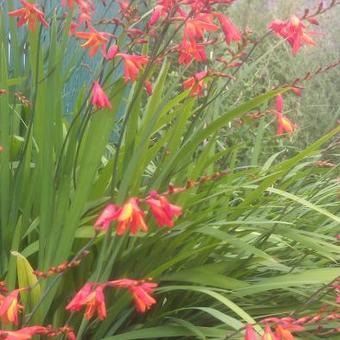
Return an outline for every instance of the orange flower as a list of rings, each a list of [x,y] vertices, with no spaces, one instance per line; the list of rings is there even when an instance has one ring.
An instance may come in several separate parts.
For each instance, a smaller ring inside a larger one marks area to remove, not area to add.
[[[182,208],[178,206],[169,203],[166,197],[160,195],[156,192],[152,192],[148,198],[145,201],[150,207],[152,213],[155,218],[157,223],[160,227],[164,226],[173,227],[174,223],[173,220],[175,216],[180,216],[182,213]]]
[[[275,133],[279,136],[285,133],[292,134],[296,128],[297,126],[286,117],[283,116],[283,99],[282,95],[278,95],[276,98],[276,107],[277,127],[277,133]]]
[[[203,96],[204,79],[207,75],[207,73],[208,72],[204,71],[196,73],[193,77],[191,77],[183,82],[183,88],[186,89],[191,89],[190,94],[192,96]]]
[[[305,26],[297,16],[293,15],[289,20],[285,21],[276,20],[272,22],[269,26],[270,29],[278,35],[282,37],[287,40],[290,45],[291,45],[293,54],[297,54],[300,49],[303,45],[316,45],[315,41],[312,40],[311,35],[316,35],[320,33],[312,31],[308,32],[305,30]]]
[[[111,287],[122,288],[127,288],[131,294],[133,298],[137,312],[143,313],[150,309],[152,305],[156,303],[156,301],[151,295],[154,291],[158,284],[151,282],[146,282],[142,280],[141,281],[128,279],[122,279],[108,282]]]
[[[18,314],[23,308],[23,306],[18,303],[18,296],[19,292],[23,289],[17,289],[8,294],[5,298],[4,296],[0,296],[0,318],[1,320],[4,324],[11,323],[18,325]]]
[[[106,318],[106,314],[105,297],[103,291],[106,285],[100,285],[93,283],[86,283],[79,291],[70,302],[66,307],[66,310],[74,311],[78,311],[84,306],[86,306],[85,315],[86,320],[90,320],[95,314],[97,312],[99,319],[102,320]]]
[[[280,325],[277,325],[275,331],[277,338],[281,340],[292,340],[296,339],[294,337],[289,330],[285,328]]]
[[[148,228],[144,220],[144,212],[139,208],[138,203],[138,198],[130,198],[128,202],[124,204],[122,208],[120,208],[116,215],[114,219],[118,222],[116,232],[117,235],[122,235],[126,232],[128,228],[130,228],[131,234],[134,235],[138,232],[139,229],[144,232],[148,232]]]
[[[106,57],[106,52],[107,44],[110,40],[106,37],[108,36],[112,36],[112,35],[106,32],[99,32],[95,30],[95,29],[91,27],[89,32],[75,32],[76,37],[87,41],[80,46],[83,48],[89,48],[89,55],[91,58],[95,56],[99,48],[101,48],[103,56]]]
[[[94,81],[92,92],[92,105],[97,107],[98,108],[107,108],[111,109],[113,107],[112,106],[107,96],[101,87],[98,81]]]
[[[118,53],[117,56],[123,57],[122,58],[124,62],[124,76],[125,82],[128,82],[129,80],[133,81],[137,80],[139,73],[143,67],[144,65],[148,63],[148,58],[147,56],[137,55],[131,55],[122,53]]]
[[[48,27],[48,24],[46,20],[43,12],[39,10],[37,6],[25,0],[20,0],[20,1],[23,6],[23,8],[9,12],[8,15],[11,16],[18,16],[19,18],[18,23],[17,21],[17,26],[20,27],[27,23],[28,23],[29,31],[30,29],[33,33],[36,29],[36,23],[37,19],[43,26]]]
[[[291,121],[287,118],[282,116],[282,114],[277,113],[277,133],[275,133],[279,136],[285,133],[287,133],[291,135],[295,130],[296,129],[296,125]]]

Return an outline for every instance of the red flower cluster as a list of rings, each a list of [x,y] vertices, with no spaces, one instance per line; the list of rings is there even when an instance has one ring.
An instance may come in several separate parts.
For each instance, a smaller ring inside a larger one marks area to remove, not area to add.
[[[104,290],[106,287],[117,288],[127,288],[133,299],[137,311],[143,313],[150,309],[152,305],[156,303],[156,300],[151,296],[158,284],[151,282],[126,279],[121,279],[119,280],[110,281],[101,284],[92,282],[86,283],[77,293],[66,307],[66,310],[73,311],[78,311],[85,307],[85,318],[89,320],[96,314],[97,314],[100,320],[105,319],[107,314],[106,310]]]
[[[287,40],[287,41],[291,46],[293,54],[296,55],[300,49],[304,45],[314,45],[316,44],[314,40],[312,40],[311,35],[317,35],[318,33],[313,31],[307,32],[305,26],[302,22],[297,16],[293,15],[290,19],[286,21],[276,20],[270,23],[269,27],[273,32]],[[312,23],[316,24],[317,22],[309,20]]]
[[[140,203],[143,202],[150,208],[151,213],[154,217],[158,226],[160,227],[164,226],[171,227],[174,225],[173,220],[176,216],[180,216],[182,213],[182,209],[178,206],[171,204],[165,196],[153,191],[146,199],[142,200],[135,197],[130,198],[121,208],[113,204],[110,204],[106,206],[95,222],[94,227],[97,231],[107,231],[113,221],[117,222],[116,233],[118,236],[125,234],[128,229],[130,229],[131,234],[134,235],[140,230],[144,232],[148,232],[148,227],[144,219],[145,213],[140,207]]]
[[[77,311],[81,310],[84,306],[86,307],[85,312],[85,318],[89,320],[97,313],[100,320],[106,319],[106,313],[105,298],[103,290],[107,286],[103,284],[99,284],[88,282],[80,289],[71,301],[66,307],[66,310]]]
[[[285,317],[281,318],[275,317],[269,317],[262,320],[261,319],[261,323],[265,325],[264,333],[262,335],[261,340],[295,340],[293,333],[305,331],[307,326],[315,324],[317,325],[316,333],[322,331],[323,327],[319,323],[322,321],[336,321],[340,320],[340,314],[336,312],[329,311],[322,309],[319,313],[315,315],[311,315],[303,316],[297,319],[290,317]],[[258,338],[253,326],[248,324],[245,329],[244,340],[257,340]],[[330,335],[331,334],[340,332],[340,328],[335,328],[328,331]],[[274,333],[272,330],[273,327]]]
[[[33,326],[29,327],[25,327],[17,330],[0,330],[0,339],[7,340],[30,340],[33,336],[38,335],[44,335],[48,337],[56,337],[61,335],[65,335],[68,340],[76,340],[76,336],[72,328],[67,326],[62,327],[57,329],[54,329],[50,327],[38,326]]]

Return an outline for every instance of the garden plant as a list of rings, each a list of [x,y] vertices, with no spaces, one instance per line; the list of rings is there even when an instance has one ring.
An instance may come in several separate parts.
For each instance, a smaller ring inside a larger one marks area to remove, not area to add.
[[[318,60],[318,65],[290,79],[282,60],[298,60],[304,52],[313,53],[327,36],[322,32],[322,18],[339,10],[338,0],[312,2],[310,8],[299,7],[296,12],[267,22],[262,30],[254,30],[246,24],[243,0],[157,0],[153,1],[101,0],[7,0],[0,3],[0,339],[14,340],[45,339],[213,339],[278,340],[338,338],[340,333],[340,234],[339,121],[332,119],[302,141],[295,140],[301,129],[290,109],[303,99],[308,83],[328,75],[332,81],[324,83],[323,91],[339,87],[339,59]],[[269,9],[273,1],[262,0],[259,6]]]

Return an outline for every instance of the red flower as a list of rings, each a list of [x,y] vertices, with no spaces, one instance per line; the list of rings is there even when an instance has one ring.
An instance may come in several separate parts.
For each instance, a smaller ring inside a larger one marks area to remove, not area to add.
[[[99,81],[94,81],[92,92],[92,105],[97,107],[98,108],[107,108],[111,109],[113,107],[112,106],[107,96],[103,90],[98,82]]]
[[[156,192],[152,192],[145,202],[150,206],[151,212],[156,220],[157,224],[161,227],[164,226],[173,227],[174,223],[173,220],[175,216],[180,216],[182,213],[182,208],[178,206],[169,203],[166,197],[160,195]]]
[[[123,205],[117,212],[114,219],[117,221],[117,225],[116,234],[120,236],[126,232],[128,228],[130,228],[131,234],[134,235],[138,232],[139,229],[144,232],[148,232],[148,228],[144,220],[144,212],[139,208],[138,203],[138,198],[130,198],[128,202]]]
[[[95,222],[94,226],[95,230],[100,231],[107,231],[110,226],[110,225],[115,218],[118,208],[117,206],[113,204],[108,204],[104,209],[99,216]]]
[[[262,336],[262,340],[278,340],[272,331],[269,325],[267,324],[266,323],[264,332]]]
[[[200,15],[199,15],[194,18],[187,19],[185,23],[184,32],[184,40],[194,41],[194,42],[198,40],[198,39],[202,39],[204,36],[205,31],[209,31],[207,32],[213,31],[213,32],[218,30],[218,26],[214,24],[213,23],[212,21],[213,17],[209,14],[202,14]],[[184,21],[187,18],[183,18]]]
[[[120,288],[127,288],[131,294],[133,298],[137,312],[143,313],[150,309],[152,305],[156,303],[156,301],[151,295],[154,291],[158,284],[150,282],[140,281],[128,279],[120,279],[122,280],[117,280],[109,282],[108,284],[113,287]]]
[[[99,48],[101,48],[103,57],[106,57],[106,47],[109,40],[107,37],[112,35],[106,32],[99,32],[94,29],[95,28],[90,28],[90,32],[75,32],[76,37],[87,41],[80,46],[83,48],[89,48],[89,55],[91,58],[95,56]]]
[[[185,40],[183,40],[181,44],[177,47],[179,53],[179,57],[178,60],[179,64],[188,64],[195,60],[199,62],[205,61],[207,59],[204,46],[203,44],[199,44],[194,42],[190,42]]]
[[[23,289],[17,289],[13,291],[10,294],[5,297],[1,295],[0,296],[0,318],[1,320],[4,324],[11,323],[18,325],[18,314],[23,308],[23,306],[18,303],[18,296],[19,292]]]
[[[230,20],[229,18],[221,13],[215,13],[220,23],[225,36],[225,40],[228,45],[232,43],[231,42],[235,41],[235,42],[239,41],[243,38],[242,37],[240,33],[236,27]]]
[[[319,33],[313,31],[307,32],[304,25],[299,18],[294,15],[287,21],[274,20],[269,26],[270,29],[278,35],[282,37],[287,40],[290,45],[291,45],[293,54],[297,54],[300,49],[303,45],[314,45],[316,44],[309,35],[315,35]]]
[[[251,324],[247,324],[246,327],[245,331],[245,335],[244,340],[257,340],[257,336],[253,326]]]
[[[33,33],[36,29],[36,23],[37,19],[43,26],[48,27],[48,23],[45,19],[44,13],[40,10],[38,8],[36,5],[29,2],[25,0],[20,0],[20,1],[23,6],[23,8],[9,12],[8,15],[11,16],[18,16],[19,18],[18,23],[17,21],[17,26],[20,27],[27,23],[28,23],[29,31],[30,29]]]
[[[128,82],[129,80],[133,81],[137,80],[139,73],[143,67],[144,65],[148,63],[148,56],[132,55],[122,53],[118,53],[117,56],[119,56],[123,58],[124,64],[124,76],[125,82]]]
[[[204,71],[196,73],[193,77],[191,77],[183,82],[183,88],[186,89],[191,89],[190,94],[192,96],[202,96],[203,94],[204,83],[204,79],[207,75],[207,72],[205,71]]]
[[[4,147],[0,145],[0,152],[3,152],[4,151]]]
[[[70,302],[66,307],[66,310],[74,311],[78,311],[84,306],[86,306],[85,315],[86,320],[90,320],[95,314],[97,312],[99,319],[102,320],[106,318],[106,313],[105,298],[103,290],[105,287],[105,285],[100,285],[93,283],[86,283],[79,291]]]
[[[286,117],[284,117],[282,112],[283,110],[283,97],[279,94],[276,98],[276,107],[277,127],[277,133],[275,133],[279,136],[285,133],[292,134],[296,128],[296,125],[292,122]]]
[[[45,327],[41,326],[30,326],[32,327],[27,327],[14,331],[12,331],[0,330],[0,337],[1,339],[10,340],[29,340],[35,335],[43,335],[47,333],[47,329]]]

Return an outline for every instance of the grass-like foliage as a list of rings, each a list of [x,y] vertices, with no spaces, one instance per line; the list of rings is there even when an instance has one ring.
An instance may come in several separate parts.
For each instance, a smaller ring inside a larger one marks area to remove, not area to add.
[[[237,12],[237,1],[180,0],[140,1],[9,1],[0,4],[0,339],[30,339],[35,336],[75,339],[224,339],[267,340],[316,339],[337,336],[339,316],[336,311],[340,290],[339,248],[340,196],[336,147],[340,128],[335,124],[322,136],[302,148],[292,148],[294,136],[300,128],[287,113],[290,102],[299,100],[304,82],[336,68],[338,62],[333,60],[308,74],[271,84],[258,84],[258,75],[268,57],[275,59],[274,73],[280,75],[276,51],[286,46],[286,53],[301,54],[306,49],[317,49],[318,37],[313,28],[321,17],[336,7],[336,1],[273,22],[259,32],[242,29],[229,18],[231,11]]]

